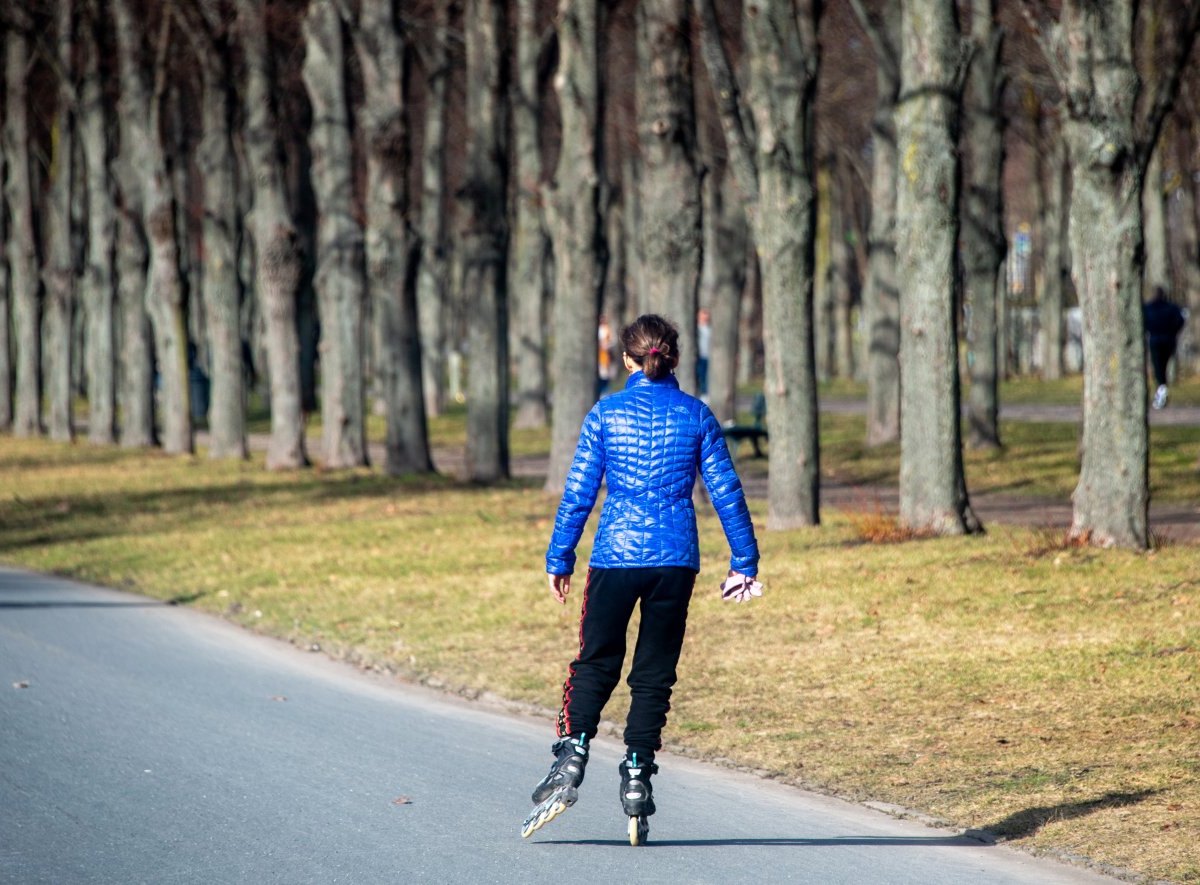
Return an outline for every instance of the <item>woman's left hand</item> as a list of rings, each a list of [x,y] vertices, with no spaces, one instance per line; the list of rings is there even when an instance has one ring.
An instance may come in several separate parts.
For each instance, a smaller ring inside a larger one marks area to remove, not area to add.
[[[722,598],[726,601],[733,601],[739,603],[744,602],[756,597],[761,597],[763,592],[763,585],[754,578],[731,570],[729,575],[721,585]]]

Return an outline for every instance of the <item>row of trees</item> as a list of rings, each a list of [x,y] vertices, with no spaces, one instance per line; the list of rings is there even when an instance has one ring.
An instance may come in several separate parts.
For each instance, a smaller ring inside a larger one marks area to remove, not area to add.
[[[683,336],[682,386],[694,390],[695,316],[701,302],[713,312],[710,396],[719,419],[733,418],[735,385],[759,356],[771,428],[770,528],[819,523],[818,376],[853,371],[868,379],[868,443],[901,442],[901,521],[915,528],[953,534],[978,530],[962,470],[960,336],[970,342],[969,441],[998,446],[997,387],[1003,373],[1005,232],[1020,215],[1034,220],[1045,374],[1061,372],[1061,315],[1072,283],[1084,316],[1084,434],[1073,533],[1101,544],[1147,545],[1147,430],[1140,306],[1148,253],[1152,281],[1177,282],[1197,260],[1196,219],[1169,228],[1161,182],[1190,167],[1191,124],[1184,114],[1160,137],[1180,94],[1191,100],[1188,60],[1197,30],[1200,2],[964,0],[608,0],[462,0],[19,0],[4,5],[4,270],[0,282],[0,423],[18,434],[73,438],[75,388],[85,390],[89,441],[193,451],[193,380],[212,379],[208,419],[213,457],[245,457],[247,388],[261,374],[271,413],[268,468],[306,465],[305,415],[319,407],[327,467],[365,465],[367,403],[378,402],[387,421],[387,471],[431,471],[426,419],[444,407],[450,354],[467,354],[468,475],[485,483],[508,475],[508,426],[551,425],[550,490],[560,488],[596,381],[596,318],[658,311],[678,320]],[[1192,196],[1190,171],[1170,190]],[[862,318],[856,356],[853,310]]]

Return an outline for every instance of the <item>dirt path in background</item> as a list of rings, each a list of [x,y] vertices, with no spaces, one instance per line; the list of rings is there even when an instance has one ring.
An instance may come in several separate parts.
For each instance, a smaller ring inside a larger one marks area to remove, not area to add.
[[[1072,508],[1069,498],[1041,498],[995,492],[971,493],[971,505],[985,527],[991,524],[1006,524],[1066,531],[1071,524]],[[895,514],[898,510],[898,487],[887,484],[862,484],[824,477],[821,488],[821,507],[845,511]],[[1150,509],[1150,527],[1154,535],[1171,541],[1191,543],[1200,542],[1200,503],[1152,503]],[[1000,419],[1048,423],[1078,423],[1081,409],[1075,406],[1017,405],[1001,407]],[[1171,407],[1150,413],[1151,426],[1197,426],[1196,449],[1200,456],[1200,407]],[[547,456],[513,457],[511,465],[513,476],[537,480],[547,475]],[[461,478],[465,475],[463,451],[441,447],[432,453],[439,472]],[[821,402],[822,410],[833,413],[860,414],[866,409],[863,401],[832,400]],[[766,477],[749,477],[744,480],[747,494],[753,498],[765,498],[767,493]],[[310,457],[320,461],[320,439],[311,436],[308,441]],[[369,452],[373,464],[383,464],[383,445],[373,444]],[[265,450],[268,437],[257,433],[250,438],[251,449]],[[206,445],[205,434],[197,434],[197,444]]]

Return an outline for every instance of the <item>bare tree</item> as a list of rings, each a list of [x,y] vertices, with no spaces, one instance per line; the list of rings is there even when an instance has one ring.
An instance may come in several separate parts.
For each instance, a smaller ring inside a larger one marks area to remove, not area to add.
[[[597,316],[603,273],[597,250],[601,222],[598,209],[600,126],[597,6],[584,0],[559,0],[559,70],[555,78],[562,118],[562,142],[550,205],[550,225],[555,251],[554,342],[552,361],[554,392],[551,426],[551,452],[545,489],[552,493],[562,492],[583,420],[594,401],[597,372]]]
[[[86,318],[86,385],[88,404],[88,440],[95,444],[110,444],[116,440],[116,374],[115,332],[116,282],[114,273],[116,214],[113,179],[110,165],[112,146],[110,135],[111,111],[106,101],[100,70],[100,30],[107,17],[103,0],[91,0],[84,5],[80,23],[80,42],[83,68],[78,110],[79,134],[85,160],[85,179],[87,210],[87,262],[82,284],[81,298]]]
[[[1039,125],[1039,147],[1045,149],[1045,157],[1039,152],[1044,168],[1044,179],[1039,175],[1040,186],[1045,187],[1045,198],[1042,202],[1043,260],[1042,282],[1039,291],[1043,350],[1042,355],[1042,377],[1046,380],[1059,379],[1063,373],[1063,349],[1064,337],[1063,314],[1069,257],[1067,239],[1069,202],[1067,193],[1068,174],[1065,144],[1058,126],[1051,127],[1049,116],[1041,115]]]
[[[74,117],[72,112],[75,99],[72,58],[75,16],[74,2],[62,0],[57,9],[53,49],[50,53],[57,75],[56,104],[50,165],[49,186],[43,222],[45,249],[42,279],[45,296],[43,320],[43,359],[45,370],[46,422],[48,435],[57,441],[70,441],[74,437],[71,375],[73,310],[75,297],[73,264],[71,204],[73,183]]]
[[[464,211],[463,242],[463,286],[469,300],[468,333],[469,359],[468,369],[466,462],[469,477],[476,482],[492,482],[509,475],[508,428],[508,371],[506,317],[506,189],[504,89],[501,59],[506,30],[502,0],[468,0],[465,17],[467,57],[467,117],[470,136],[467,176],[461,199]]]
[[[263,0],[238,0],[238,15],[246,66],[246,77],[242,95],[245,118],[245,147],[254,195],[254,205],[247,223],[254,239],[256,296],[260,299],[265,319],[270,390],[271,431],[266,460],[267,469],[288,469],[307,465],[299,383],[299,342],[296,323],[296,300],[301,274],[301,255],[296,228],[289,212],[283,178],[277,154],[275,110]]]
[[[346,96],[346,63],[342,23],[336,3],[311,4],[304,21],[306,54],[301,72],[314,110],[310,138],[313,180],[318,211],[315,285],[321,322],[321,374],[322,448],[326,467],[341,468],[367,464],[365,409],[366,400],[363,363],[365,282],[364,275],[364,236],[354,203],[352,175],[353,162],[348,100]],[[399,66],[391,74],[399,79]]]
[[[647,286],[641,294],[644,308],[672,319],[679,329],[680,362],[675,372],[683,389],[695,393],[696,327],[697,297],[702,258],[701,193],[696,154],[696,128],[693,106],[688,0],[642,0],[638,7],[638,115],[644,236],[640,240]]]
[[[1164,152],[1169,151],[1168,139],[1162,136],[1151,151],[1142,187],[1145,264],[1145,290],[1152,293],[1155,288],[1161,288],[1169,294],[1172,290],[1167,212],[1164,189]],[[1152,2],[1136,3],[1134,15],[1140,22],[1141,44],[1141,75],[1147,82],[1155,82],[1158,76],[1159,48],[1166,40],[1169,23],[1158,4]],[[1170,120],[1166,119],[1163,126],[1169,126]]]
[[[422,371],[416,295],[411,275],[416,245],[408,220],[409,202],[405,179],[409,168],[404,135],[403,47],[390,0],[362,0],[354,39],[363,78],[364,100],[361,112],[367,171],[366,206],[366,253],[368,269],[368,289],[373,303],[376,343],[376,371],[382,380],[387,425],[385,468],[390,475],[433,471],[428,442],[427,418],[422,389]]]
[[[203,308],[210,363],[211,393],[208,414],[210,457],[240,459],[248,456],[246,417],[246,367],[243,360],[240,321],[241,285],[238,274],[238,253],[241,229],[238,207],[237,166],[231,130],[234,109],[232,43],[227,11],[221,0],[207,0],[201,3],[175,3],[177,19],[188,35],[201,75],[200,93],[201,137],[195,154],[203,189],[203,216],[202,229],[204,261],[200,277],[198,306]]]
[[[517,406],[515,426],[520,428],[543,427],[547,424],[547,379],[546,314],[547,299],[545,266],[548,258],[549,242],[542,215],[542,161],[538,133],[539,113],[538,76],[541,24],[538,19],[536,0],[517,0],[516,54],[515,73],[510,89],[512,113],[514,201],[509,263],[512,327],[510,337],[514,360]]]
[[[820,4],[814,0],[775,0],[759,5],[746,4],[743,27],[747,71],[745,102],[720,42],[712,0],[695,0],[701,17],[704,58],[712,79],[733,168],[758,254],[762,280],[763,330],[766,367],[765,390],[771,438],[771,466],[768,490],[768,528],[782,529],[819,523],[819,460],[817,394],[813,330],[814,182],[812,113],[818,64],[817,21]]]
[[[901,339],[900,360],[902,379],[900,493],[900,520],[908,527],[937,534],[959,534],[980,529],[967,497],[962,457],[955,293],[955,255],[959,231],[957,130],[963,57],[954,0],[904,0],[902,13],[901,90],[895,116],[899,162],[897,194],[897,273],[901,297]]]
[[[13,413],[12,390],[12,343],[10,333],[12,313],[12,304],[7,249],[0,249],[0,431],[7,431],[11,428]],[[4,151],[0,149],[0,243],[8,243],[7,213],[4,205],[3,184],[6,178],[7,164]],[[1,59],[6,41],[0,41],[0,55]],[[0,93],[0,103],[5,99]],[[0,32],[4,24],[0,22]],[[0,104],[0,114],[4,105]],[[0,137],[0,146],[4,141]]]
[[[166,58],[171,45],[172,17],[163,11],[155,44],[151,86],[143,60],[142,42],[148,22],[141,21],[131,0],[114,0],[114,15],[121,94],[121,149],[120,176],[123,206],[120,270],[122,307],[126,314],[123,341],[129,390],[121,409],[130,426],[122,425],[122,443],[144,446],[153,440],[153,404],[150,398],[150,362],[145,340],[145,315],[150,319],[162,404],[162,446],[169,453],[191,453],[193,444],[187,372],[186,330],[173,187],[160,123],[162,107],[167,88]]]
[[[998,347],[998,315],[1003,306],[998,291],[1006,249],[1003,221],[1002,175],[1003,167],[1003,120],[1000,105],[1005,80],[1000,61],[1002,34],[995,23],[996,0],[972,0],[970,30],[973,49],[964,98],[964,123],[962,141],[967,160],[961,241],[964,268],[968,344],[970,351],[968,405],[969,444],[977,448],[995,448],[1001,445],[998,415],[1000,367]]]
[[[749,240],[746,216],[731,173],[724,159],[710,155],[708,171],[703,180],[704,204],[704,269],[701,279],[701,306],[710,310],[711,336],[708,375],[708,401],[717,419],[723,423],[736,419],[736,368],[741,299],[746,280],[746,254]]]
[[[428,416],[438,416],[444,409],[447,374],[446,345],[446,308],[450,279],[446,225],[446,158],[447,90],[450,77],[449,20],[452,0],[433,3],[434,17],[432,38],[425,43],[421,55],[425,68],[426,87],[424,133],[421,161],[421,205],[418,223],[420,234],[420,253],[417,278],[417,305],[425,408]]]
[[[900,3],[885,0],[878,16],[870,16],[861,0],[851,0],[855,12],[874,48],[876,57],[876,103],[871,127],[872,139],[871,211],[867,250],[867,278],[863,296],[864,323],[868,337],[867,360],[867,445],[874,446],[898,441],[900,433],[900,301],[896,278],[895,225],[897,152],[894,113],[900,86]]]
[[[1064,0],[1061,15],[1061,43],[1052,35],[1042,41],[1067,103],[1063,130],[1073,173],[1070,227],[1073,276],[1084,318],[1084,377],[1082,459],[1079,481],[1073,495],[1072,535],[1101,546],[1148,547],[1148,433],[1141,289],[1144,266],[1142,186],[1149,159],[1179,88],[1181,70],[1192,49],[1200,23],[1200,2],[1193,0],[1181,9],[1175,28],[1175,53],[1163,63],[1142,107],[1138,103],[1141,81],[1133,57],[1135,7],[1133,0]],[[1030,19],[1037,15],[1025,0]]]
[[[4,152],[6,160],[5,196],[8,206],[10,226],[7,248],[16,356],[14,397],[13,432],[18,437],[36,436],[40,431],[41,396],[40,375],[40,293],[30,165],[27,76],[30,22],[22,7],[13,4],[4,15],[5,49],[6,115],[4,126]]]

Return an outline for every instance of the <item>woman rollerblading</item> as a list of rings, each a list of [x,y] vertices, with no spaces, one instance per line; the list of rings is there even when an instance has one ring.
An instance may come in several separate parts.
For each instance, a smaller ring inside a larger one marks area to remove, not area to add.
[[[650,785],[681,652],[688,608],[700,563],[693,490],[698,474],[703,480],[731,548],[730,570],[722,589],[723,598],[740,603],[763,594],[757,579],[759,553],[745,498],[720,426],[707,405],[682,391],[673,373],[678,363],[678,330],[662,317],[647,314],[621,331],[622,359],[630,377],[624,389],[599,400],[585,418],[564,489],[546,559],[549,588],[557,603],[566,604],[576,561],[575,550],[604,481],[607,489],[583,591],[579,653],[568,669],[558,721],[555,766],[534,792],[535,807],[521,830],[528,836],[576,802],[588,742],[595,736],[603,708],[621,678],[626,651],[626,632],[635,608],[641,610],[638,636],[629,674],[630,704],[623,738],[628,752],[621,766],[621,799],[632,845],[643,844],[648,834],[647,818],[655,811]],[[577,763],[558,761],[577,754]],[[579,767],[576,781],[570,763]]]

